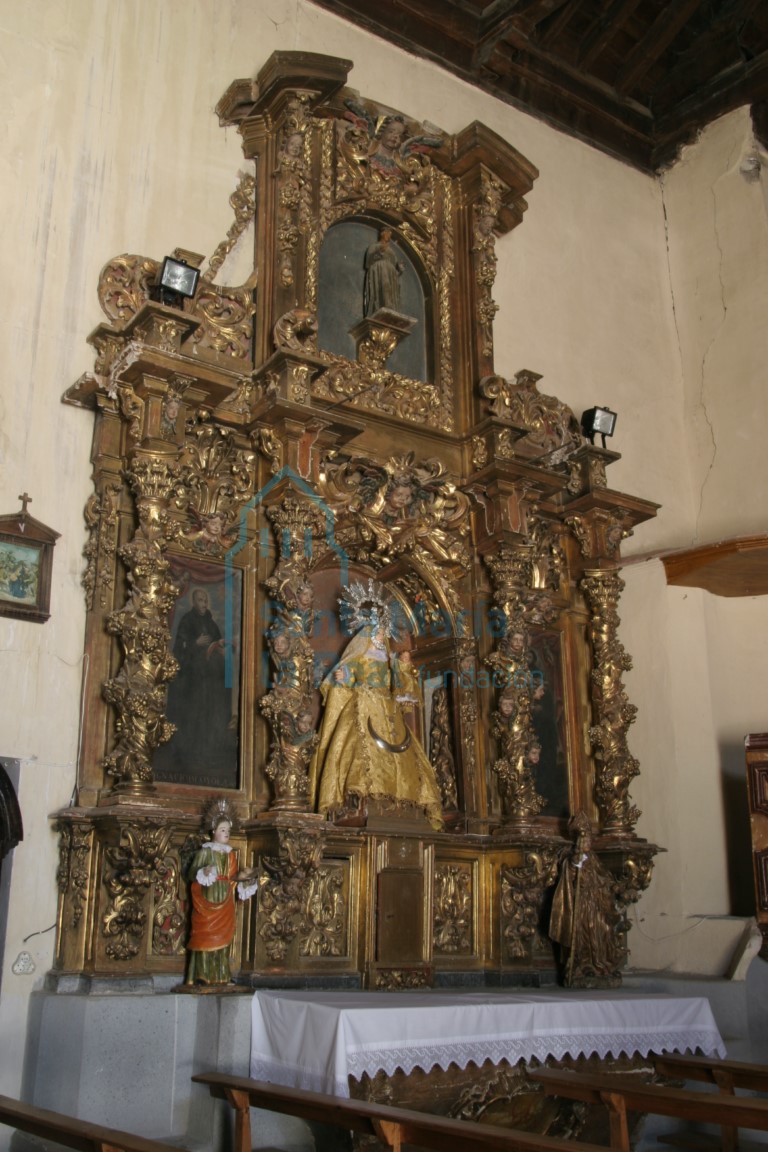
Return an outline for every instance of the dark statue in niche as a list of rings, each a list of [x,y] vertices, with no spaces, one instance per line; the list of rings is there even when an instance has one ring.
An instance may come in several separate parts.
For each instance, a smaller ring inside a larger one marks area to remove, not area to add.
[[[405,269],[405,263],[399,259],[391,245],[392,229],[384,227],[379,232],[379,239],[366,250],[364,263],[365,273],[363,309],[365,317],[373,315],[382,307],[400,311],[400,278]]]
[[[317,307],[318,347],[325,352],[356,361],[357,349],[352,330],[363,317],[385,306],[417,320],[407,338],[403,339],[387,360],[386,370],[415,380],[428,381],[430,377],[432,350],[428,335],[429,302],[413,256],[392,229],[377,222],[349,219],[335,225],[326,231],[320,254],[318,303]],[[373,261],[374,272],[371,284],[376,301],[370,308],[367,303],[371,275],[368,266],[381,240],[380,231],[391,232],[386,247],[387,256]],[[385,263],[394,282],[387,291],[393,295],[396,287],[397,304],[387,303],[379,284],[385,274]]]

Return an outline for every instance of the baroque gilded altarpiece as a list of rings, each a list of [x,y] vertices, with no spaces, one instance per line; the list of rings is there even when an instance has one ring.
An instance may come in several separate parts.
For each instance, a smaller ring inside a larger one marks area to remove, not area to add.
[[[95,412],[94,492],[86,508],[87,681],[76,804],[55,816],[60,843],[57,972],[74,977],[183,975],[188,908],[185,869],[201,838],[201,811],[213,793],[226,792],[241,816],[233,841],[260,876],[259,900],[242,907],[232,967],[242,985],[380,987],[554,982],[559,962],[546,928],[559,866],[571,843],[568,816],[586,811],[600,860],[610,876],[620,934],[627,930],[626,910],[649,884],[655,847],[638,837],[629,785],[639,769],[626,740],[635,713],[621,679],[631,663],[619,640],[620,544],[657,506],[609,488],[605,470],[618,456],[585,441],[569,408],[543,390],[533,370],[502,379],[493,369],[495,242],[520,223],[537,170],[506,142],[477,122],[452,137],[345,87],[350,62],[309,53],[275,53],[254,80],[234,81],[216,109],[223,125],[237,125],[249,165],[232,196],[233,226],[210,260],[176,250],[203,272],[194,298],[169,307],[153,293],[160,259],[120,255],[103,269],[98,296],[108,319],[92,334],[96,365],[64,397]],[[313,811],[307,783],[321,707],[317,684],[342,650],[337,597],[345,585],[377,581],[399,607],[424,696],[408,719],[434,764],[445,812],[441,832],[398,803],[363,805],[342,823]],[[185,671],[177,659],[182,600],[194,586],[217,618],[217,681],[174,713]],[[401,297],[366,310],[366,253],[382,241],[393,255]],[[238,288],[217,283],[229,255],[255,233],[253,274]]]

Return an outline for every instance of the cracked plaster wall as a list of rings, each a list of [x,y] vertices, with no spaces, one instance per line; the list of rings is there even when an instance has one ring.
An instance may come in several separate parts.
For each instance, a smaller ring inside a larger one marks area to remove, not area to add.
[[[669,850],[657,860],[654,882],[636,910],[637,925],[631,934],[632,963],[644,968],[723,973],[740,934],[740,918],[754,910],[743,743],[745,734],[766,728],[768,597],[724,598],[696,589],[667,587],[661,562],[651,561],[625,570],[622,639],[635,658],[635,670],[626,677],[628,692],[640,710],[630,743],[643,768],[632,794],[650,819],[641,826]],[[676,548],[765,531],[768,484],[766,377],[768,358],[768,227],[766,171],[753,162],[759,156],[747,107],[713,122],[659,181],[663,196],[668,272],[685,429],[674,449],[688,476],[691,518],[677,525]]]
[[[669,228],[669,275],[675,310],[682,373],[687,452],[695,499],[695,517],[687,543],[696,544],[764,531],[768,488],[766,373],[768,369],[768,326],[765,315],[768,298],[768,170],[761,167],[748,108],[742,108],[710,124],[696,144],[685,149],[679,161],[661,180]]]

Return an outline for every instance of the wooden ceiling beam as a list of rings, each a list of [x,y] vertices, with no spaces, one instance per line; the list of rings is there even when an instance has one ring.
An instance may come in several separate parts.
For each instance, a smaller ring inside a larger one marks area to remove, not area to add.
[[[671,4],[667,4],[647,32],[630,53],[623,69],[616,82],[616,91],[626,95],[649,70],[678,34],[701,4],[701,0],[676,0]]]
[[[527,37],[531,34],[538,24],[569,2],[569,0],[496,0],[489,10],[487,9],[479,23],[477,37],[473,57],[473,66],[480,67],[486,64],[497,44],[503,40],[509,31],[513,28]]]
[[[639,5],[640,0],[615,0],[595,23],[590,31],[583,39],[578,57],[580,68],[588,69],[623,26]]]
[[[768,50],[753,60],[737,69],[731,69],[717,77],[707,86],[696,91],[687,99],[675,105],[668,113],[657,119],[655,128],[656,144],[651,158],[654,168],[673,162],[680,147],[692,141],[699,130],[716,118],[744,104],[757,104],[768,99]]]
[[[734,0],[722,7],[713,21],[678,58],[677,62],[654,89],[652,101],[655,116],[661,116],[698,90],[707,87],[715,77],[733,67],[745,62],[744,52],[739,42],[739,32],[754,10],[764,0]]]
[[[549,44],[560,37],[570,21],[582,6],[584,0],[569,0],[560,10],[558,14],[547,24],[546,28],[538,30],[538,41],[543,45]]]

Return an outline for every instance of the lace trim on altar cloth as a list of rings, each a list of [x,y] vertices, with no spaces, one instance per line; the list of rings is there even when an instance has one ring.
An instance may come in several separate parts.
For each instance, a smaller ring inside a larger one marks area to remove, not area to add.
[[[547,1059],[596,1055],[600,1058],[639,1055],[647,1057],[650,1052],[701,1052],[705,1055],[725,1058],[726,1052],[718,1034],[709,1029],[689,1029],[682,1036],[679,1029],[666,1034],[654,1028],[652,1040],[642,1030],[607,1036],[602,1032],[557,1035],[531,1036],[476,1042],[459,1040],[450,1044],[397,1047],[382,1047],[381,1043],[347,1048],[347,1074],[359,1080],[365,1072],[371,1077],[380,1071],[389,1076],[399,1069],[406,1075],[418,1068],[428,1073],[436,1066],[445,1071],[453,1063],[463,1070],[471,1063],[481,1066],[488,1059],[495,1065],[505,1060],[512,1066],[519,1061],[535,1059],[542,1063]],[[253,1056],[250,1073],[253,1078],[294,1086],[306,1090],[349,1097],[349,1085],[347,1079],[292,1065],[260,1055]]]

